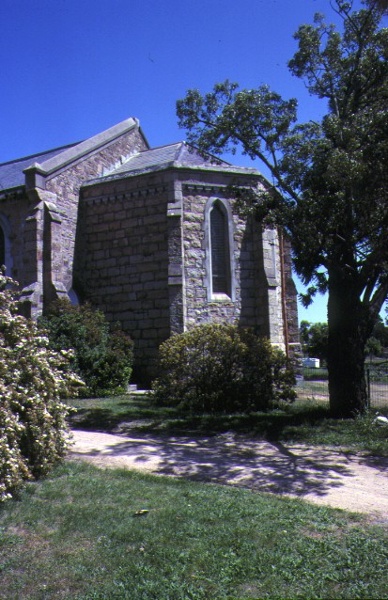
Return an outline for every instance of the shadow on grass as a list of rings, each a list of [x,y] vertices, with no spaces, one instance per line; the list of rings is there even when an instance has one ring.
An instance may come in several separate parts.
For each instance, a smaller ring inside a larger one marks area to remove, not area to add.
[[[174,409],[154,407],[147,397],[135,398],[132,396],[120,396],[100,399],[81,399],[75,400],[69,403],[77,411],[70,414],[68,418],[69,425],[74,429],[80,429],[90,431],[106,432],[110,433],[118,430],[122,431],[128,428],[133,429],[138,429],[149,428],[152,430],[158,427],[161,422],[167,421],[171,416],[177,414]]]
[[[102,437],[97,441],[87,441],[88,449],[80,448],[78,456],[82,457],[86,454],[98,463],[144,470],[164,475],[182,476],[186,479],[241,485],[262,491],[303,496],[310,493],[324,496],[334,488],[342,488],[345,478],[353,477],[352,462],[354,457],[342,448],[347,446],[355,450],[366,450],[371,429],[369,422],[336,421],[330,418],[328,407],[306,402],[251,415],[197,415],[183,414],[174,409],[154,406],[149,398],[123,398],[78,401],[79,411],[71,419],[72,429],[80,429],[80,439],[88,440],[88,431],[123,434],[127,437]],[[365,462],[377,473],[387,468],[387,461],[381,457],[375,464],[365,458]],[[372,428],[373,437],[381,434]],[[355,438],[359,446],[353,447]]]
[[[109,432],[113,431],[122,420],[125,419],[125,413],[115,414],[111,410],[102,408],[97,408],[93,409],[77,409],[77,413],[70,416],[69,419],[70,426],[74,429],[81,429],[93,431],[104,431]],[[130,414],[126,417],[130,419]]]
[[[179,412],[176,408],[155,406],[148,396],[121,396],[114,398],[78,400],[71,403],[77,408],[77,412],[69,416],[69,424],[72,429],[129,435],[137,434],[158,436],[181,435],[214,436],[230,432],[272,442],[289,442],[347,448],[351,452],[359,451],[378,456],[388,456],[386,428],[377,426],[374,422],[375,415],[371,413],[359,419],[338,420],[330,417],[329,409],[327,405],[310,401],[298,401],[291,405],[284,405],[277,409],[249,414],[220,414],[216,415],[206,414],[195,415]]]
[[[310,428],[330,417],[327,407],[317,405],[300,407],[290,406],[265,412],[259,412],[248,414],[196,414],[186,413],[173,408],[154,406],[149,398],[118,397],[114,398],[79,401],[75,404],[77,412],[69,417],[69,424],[74,429],[112,433],[113,432],[126,433],[135,432],[148,433],[174,433],[178,434],[195,433],[206,435],[225,433],[231,431],[238,433],[247,434],[271,441],[282,439],[298,439],[298,431],[302,440],[304,436],[304,428]]]
[[[291,495],[303,498],[310,494],[323,497],[343,488],[356,476],[359,459],[338,449],[308,446],[300,444],[261,440],[241,433],[230,432],[210,435],[196,433],[173,434],[160,432],[143,434],[132,431],[127,437],[104,435],[94,438],[89,436],[87,432],[79,432],[76,446],[72,453],[73,458],[83,458],[103,467],[109,466],[150,472],[160,475],[182,477],[188,480],[242,486],[256,491]],[[383,479],[388,464],[387,459],[380,459],[373,467],[373,477]],[[348,490],[345,508],[358,510],[358,501],[354,504]],[[371,494],[369,510],[376,510],[376,495]],[[365,497],[362,504],[367,505]]]

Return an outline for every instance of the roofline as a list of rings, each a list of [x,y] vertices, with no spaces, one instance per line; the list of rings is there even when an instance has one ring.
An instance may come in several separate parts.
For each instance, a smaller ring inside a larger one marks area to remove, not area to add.
[[[25,192],[25,186],[24,184],[20,185],[20,184],[15,186],[7,188],[1,188],[0,191],[0,200],[4,199],[6,197],[11,194],[19,194]]]
[[[139,120],[131,117],[108,129],[86,140],[43,162],[44,163],[35,162],[23,171],[26,174],[34,171],[44,176],[50,175],[59,170],[78,160],[87,154],[100,148],[108,144],[125,133],[137,127],[139,128],[147,144],[149,144],[140,128]]]
[[[148,174],[150,173],[170,170],[183,171],[208,172],[216,172],[226,174],[252,177],[256,177],[262,181],[267,181],[263,175],[255,168],[239,167],[227,164],[228,165],[191,165],[193,166],[179,164],[177,161],[171,161],[163,165],[135,170],[131,172],[114,174],[96,178],[86,181],[82,184],[82,188],[98,184],[121,179],[125,179]]]
[[[199,154],[204,157],[209,157],[215,161],[222,166],[233,166],[233,164],[214,154],[207,152],[203,152],[199,150],[199,148],[185,140],[180,140],[178,141],[153,147],[149,147],[148,150],[142,150],[138,152],[131,158],[149,150],[153,151],[174,146],[181,146],[179,150],[179,156],[182,151],[182,146],[185,146],[190,150],[188,151],[194,150]],[[179,159],[175,162],[179,163]]]
[[[64,151],[69,148],[71,148],[75,146],[80,144],[82,142],[74,142],[76,143],[71,143],[61,146],[43,151],[42,152],[36,153],[15,159],[0,163],[0,167],[5,166],[9,164],[13,164],[31,159],[36,158],[42,155],[62,150]]]

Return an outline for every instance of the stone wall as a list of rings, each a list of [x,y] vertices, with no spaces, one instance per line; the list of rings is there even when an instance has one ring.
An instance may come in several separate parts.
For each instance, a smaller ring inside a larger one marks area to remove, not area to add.
[[[232,293],[230,299],[226,296],[218,299],[209,297],[210,276],[207,257],[209,251],[206,227],[205,213],[208,203],[220,198],[230,205],[233,212],[233,202],[225,197],[225,189],[202,186],[198,184],[189,183],[183,185],[183,210],[182,227],[184,260],[185,327],[190,328],[199,324],[211,322],[221,322],[238,323],[240,319],[242,299],[241,288],[241,264],[240,260],[245,232],[245,223],[234,214],[231,222],[232,234],[230,238],[231,246],[230,250],[234,268],[232,268]],[[252,269],[246,264],[245,269],[246,276]],[[251,311],[255,312],[254,304]],[[248,316],[245,321],[250,321]],[[246,277],[245,282],[249,285]]]
[[[6,244],[8,248],[6,259],[7,275],[15,278],[20,275],[22,271],[23,257],[22,247],[23,243],[22,226],[28,214],[28,209],[26,205],[27,201],[25,194],[21,193],[16,193],[0,199],[0,213],[1,217],[0,224],[3,230]]]
[[[124,178],[112,178],[99,183],[94,182],[82,188],[75,254],[74,280],[76,289],[82,300],[88,300],[103,311],[111,322],[117,321],[134,340],[136,362],[134,375],[138,383],[148,384],[156,373],[158,346],[173,333],[179,333],[196,325],[209,322],[227,322],[253,328],[261,335],[269,337],[273,343],[284,349],[285,336],[284,309],[286,301],[282,294],[282,265],[279,237],[276,230],[263,230],[253,218],[243,218],[236,213],[233,198],[228,197],[227,187],[228,181],[223,175],[201,173],[188,179],[183,171],[166,170]],[[213,298],[209,295],[208,245],[205,215],[209,202],[220,198],[230,209],[230,234],[233,286],[231,297]],[[292,292],[289,282],[290,304]]]
[[[300,339],[298,314],[297,291],[292,275],[292,257],[290,240],[284,235],[283,242],[284,270],[285,290],[285,305],[284,309],[287,317],[287,328],[288,348],[289,356],[297,362],[301,360],[302,354]]]
[[[73,261],[80,189],[84,182],[97,177],[121,163],[120,159],[139,151],[147,149],[144,139],[136,127],[105,147],[78,161],[47,180],[46,185],[46,190],[56,195],[55,204],[58,211],[61,215],[62,225],[52,236],[58,238],[52,276],[53,280],[61,282],[68,291],[72,287],[73,267]]]
[[[39,165],[35,163],[25,170],[26,186],[0,200],[0,215],[11,245],[12,269],[9,274],[19,281],[31,315],[36,318],[54,297],[68,294],[73,286],[82,301],[88,300],[105,313],[111,322],[118,321],[135,342],[135,370],[137,382],[148,384],[156,372],[158,346],[171,335],[206,322],[227,322],[253,328],[284,350],[286,339],[295,349],[299,342],[296,296],[291,274],[290,244],[275,230],[263,230],[253,217],[238,215],[230,186],[249,187],[265,184],[256,173],[224,165],[180,164],[162,169],[162,164],[151,165],[146,171],[108,175],[131,155],[148,147],[137,121],[130,119],[109,130],[66,150]],[[220,211],[228,215],[231,285],[229,294],[211,294],[211,283],[209,221],[213,201],[220,202]]]
[[[83,300],[88,300],[105,313],[111,322],[120,322],[121,326],[132,338],[135,344],[135,371],[134,376],[138,383],[148,383],[154,375],[159,344],[169,337],[171,332],[170,313],[170,299],[168,281],[168,219],[167,214],[168,194],[168,183],[161,178],[141,178],[121,180],[87,187],[82,190],[75,259],[75,288]]]
[[[37,221],[39,221],[39,215],[41,208],[29,199],[24,190],[15,192],[9,194],[0,200],[0,211],[5,225],[4,232],[10,247],[10,256],[8,257],[7,274],[19,282],[22,288],[33,284],[37,279],[38,263],[42,258],[42,246],[37,246],[36,241]]]
[[[270,337],[272,342],[284,348],[279,248],[276,231],[262,231],[260,225],[251,217],[242,217],[238,215],[234,199],[229,197],[225,181],[219,187],[191,182],[183,184],[183,216],[182,221],[184,260],[185,327],[189,328],[201,323],[212,322],[227,322],[253,328],[261,335]],[[231,232],[230,236],[232,281],[232,289],[230,297],[209,296],[210,277],[208,256],[209,248],[205,214],[207,205],[220,198],[230,209]]]

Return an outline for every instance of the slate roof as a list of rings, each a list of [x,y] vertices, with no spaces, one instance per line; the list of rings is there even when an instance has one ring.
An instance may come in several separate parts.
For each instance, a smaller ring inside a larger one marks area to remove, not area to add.
[[[74,144],[71,144],[47,151],[10,161],[0,164],[0,189],[5,190],[23,186],[25,182],[25,176],[23,172],[26,168],[37,162],[41,163],[58,155],[68,149],[77,145],[78,143]]]
[[[156,170],[164,169],[171,166],[189,166],[220,165],[229,166],[229,164],[210,155],[204,157],[199,154],[198,150],[184,142],[181,142],[159,147],[137,153],[130,157],[119,167],[113,171],[108,175],[135,174]]]
[[[128,158],[121,164],[102,176],[88,181],[83,185],[93,185],[99,182],[139,175],[151,172],[158,171],[173,167],[177,168],[182,167],[206,169],[210,169],[231,172],[260,175],[256,169],[241,167],[236,167],[227,162],[209,154],[205,156],[201,155],[195,147],[184,142],[177,143],[146,150],[136,153]]]
[[[177,143],[146,150],[136,153],[104,175],[84,183],[88,185],[93,184],[98,181],[138,175],[149,172],[162,170],[171,167],[180,167],[212,169],[259,174],[255,169],[236,167],[225,161],[211,155],[202,156],[196,148],[184,142]],[[101,136],[105,136],[115,132],[116,128],[136,124],[135,120],[130,119],[109,130],[84,142],[79,142],[4,163],[0,164],[0,190],[11,190],[25,185],[25,177],[24,170],[36,163],[43,169],[50,169],[74,159],[75,155],[88,151],[91,144],[95,145]]]
[[[15,160],[0,164],[0,190],[10,190],[14,188],[20,187],[25,184],[25,175],[23,171],[34,164],[38,165],[41,174],[48,175],[78,160],[104,146],[121,135],[135,128],[140,128],[139,122],[136,118],[130,117],[108,129],[81,142],[78,142]],[[141,134],[148,147],[148,142],[144,136],[143,132]]]

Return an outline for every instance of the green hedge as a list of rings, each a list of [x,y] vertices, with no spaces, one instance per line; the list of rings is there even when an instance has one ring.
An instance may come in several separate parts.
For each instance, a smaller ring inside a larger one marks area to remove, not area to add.
[[[88,304],[80,306],[73,306],[68,300],[58,300],[53,302],[44,318],[40,319],[40,324],[48,333],[51,347],[56,350],[68,349],[73,351],[71,362],[73,370],[86,382],[82,392],[83,396],[96,397],[104,395],[123,393],[126,389],[132,372],[133,358],[133,341],[117,327],[112,330],[103,313],[94,309]]]
[[[153,384],[153,391],[156,404],[168,406],[176,406],[194,412],[222,413],[249,412],[266,409],[279,400],[292,401],[295,397],[294,385],[295,379],[291,365],[282,352],[271,345],[268,340],[259,337],[249,330],[226,324],[209,324],[199,326],[187,332],[173,336],[160,346],[160,363],[162,374]]]

